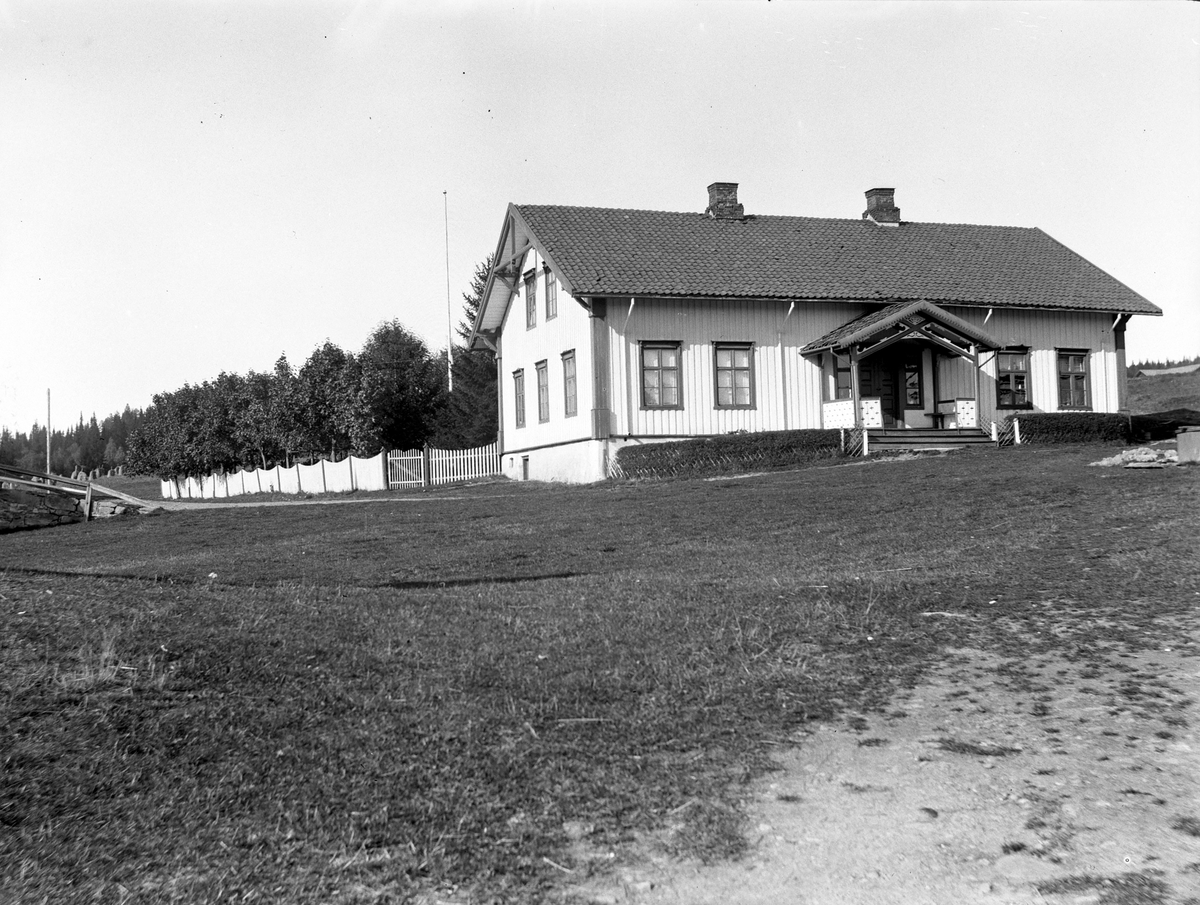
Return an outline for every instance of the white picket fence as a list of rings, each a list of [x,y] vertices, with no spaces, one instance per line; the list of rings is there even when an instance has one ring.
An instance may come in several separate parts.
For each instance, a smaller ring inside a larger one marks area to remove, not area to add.
[[[437,485],[497,475],[501,472],[498,444],[494,443],[487,446],[469,450],[444,450],[432,448],[421,450],[394,451],[387,453],[389,489],[399,489]]]
[[[348,457],[340,461],[321,461],[311,464],[210,475],[200,478],[180,478],[162,481],[162,498],[167,499],[217,499],[256,493],[282,493],[286,494],[347,492],[356,490],[373,491],[429,486],[496,475],[500,473],[500,458],[497,443],[477,449],[457,451],[435,449],[383,452],[371,458]]]

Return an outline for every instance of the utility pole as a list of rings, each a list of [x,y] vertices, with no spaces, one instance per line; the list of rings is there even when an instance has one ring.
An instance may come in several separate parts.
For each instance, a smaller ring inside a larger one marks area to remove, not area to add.
[[[51,474],[51,425],[50,421],[51,417],[51,391],[49,387],[47,390],[47,411],[46,434],[46,474]]]
[[[453,359],[453,334],[451,304],[450,274],[448,238],[448,194],[444,189],[445,252],[446,256],[446,282],[447,304],[447,358],[448,380],[448,392],[452,393],[453,387],[453,377],[452,373]]]

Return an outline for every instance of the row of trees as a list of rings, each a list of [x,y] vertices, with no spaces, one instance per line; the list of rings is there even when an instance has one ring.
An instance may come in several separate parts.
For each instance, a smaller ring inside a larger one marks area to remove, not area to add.
[[[51,457],[51,471],[57,474],[69,474],[81,469],[88,472],[118,468],[126,463],[128,438],[140,425],[145,413],[127,406],[122,413],[110,415],[100,422],[94,414],[85,422],[81,416],[78,424],[65,430],[53,430],[50,437]],[[34,471],[44,471],[46,464],[46,427],[35,424],[29,432],[13,432],[0,427],[0,463]]]
[[[196,475],[315,459],[320,456],[373,455],[383,449],[407,449],[430,445],[446,448],[471,448],[493,442],[497,434],[496,382],[494,356],[456,346],[453,357],[453,393],[449,392],[445,351],[435,352],[396,320],[378,326],[358,353],[348,352],[326,340],[297,370],[282,355],[270,373],[220,374],[213,380],[156,395],[139,428],[128,440],[129,471],[163,476]],[[470,292],[464,294],[464,320],[458,324],[458,334],[465,342],[479,306],[490,262],[477,266]]]
[[[1130,365],[1127,370],[1130,377],[1142,368],[1161,369],[1190,365],[1200,363],[1200,356],[1196,356],[1191,358],[1177,360],[1173,359],[1140,361]]]

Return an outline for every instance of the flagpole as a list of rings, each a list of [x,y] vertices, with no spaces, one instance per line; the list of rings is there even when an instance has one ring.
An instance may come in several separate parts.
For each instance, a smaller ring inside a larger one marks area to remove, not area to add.
[[[448,200],[447,191],[443,190],[444,202],[445,242],[446,270],[447,320],[447,354],[448,392],[452,393],[453,387],[452,359],[453,355],[453,317],[451,307],[450,272],[448,237]]]

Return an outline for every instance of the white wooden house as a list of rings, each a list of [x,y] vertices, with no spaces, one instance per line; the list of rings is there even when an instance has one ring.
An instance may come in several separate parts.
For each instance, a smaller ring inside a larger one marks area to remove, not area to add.
[[[977,430],[1020,410],[1119,412],[1125,401],[1125,328],[1132,314],[1160,315],[1161,309],[1038,229],[902,221],[891,188],[871,189],[860,220],[744,214],[734,183],[713,183],[705,212],[690,213],[513,204],[507,210],[470,344],[495,351],[499,370],[500,444],[504,474],[520,479],[591,481],[607,477],[609,461],[621,445],[750,431],[859,426],[883,429]]]

